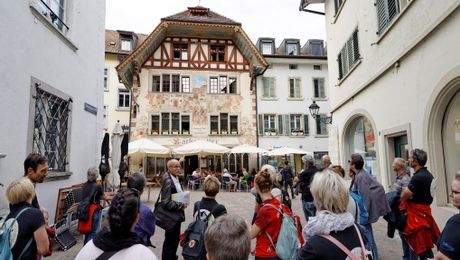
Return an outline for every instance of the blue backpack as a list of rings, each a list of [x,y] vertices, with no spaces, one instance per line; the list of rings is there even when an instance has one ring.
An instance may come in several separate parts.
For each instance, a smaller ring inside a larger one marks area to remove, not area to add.
[[[13,255],[11,251],[10,241],[10,237],[12,229],[14,225],[14,224],[22,213],[29,209],[29,207],[26,207],[19,212],[12,221],[8,221],[12,219],[6,219],[2,226],[0,232],[1,232],[0,237],[0,259],[5,260],[13,260]],[[22,259],[21,258],[24,253],[30,246],[32,242],[33,237],[32,237],[23,249],[21,253],[18,258],[18,259]]]
[[[355,220],[359,220],[359,224],[363,225],[367,224],[367,222],[369,218],[369,214],[367,210],[365,202],[360,194],[358,190],[354,190],[350,191],[350,193],[351,197],[354,199],[356,206]]]
[[[297,231],[297,223],[294,214],[291,216],[283,212],[283,203],[279,209],[272,204],[268,204],[268,203],[263,206],[270,206],[277,210],[282,217],[282,221],[281,226],[276,243],[272,239],[272,238],[266,230],[265,232],[268,237],[270,241],[271,246],[275,249],[276,254],[280,259],[285,260],[297,259],[301,247],[300,242]]]

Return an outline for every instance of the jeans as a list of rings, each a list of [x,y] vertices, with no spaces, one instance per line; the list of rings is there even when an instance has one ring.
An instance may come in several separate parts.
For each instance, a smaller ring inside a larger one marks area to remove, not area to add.
[[[305,216],[307,223],[310,216],[311,217],[312,217],[316,215],[316,210],[315,206],[313,202],[307,202],[302,200],[302,206]]]
[[[372,251],[374,260],[378,260],[378,254],[377,247],[373,234],[372,225],[369,223],[361,226],[365,227],[364,228],[364,233],[368,241],[371,246]]]
[[[84,244],[85,244],[92,239],[93,239],[97,232],[99,227],[99,223],[101,218],[101,211],[100,209],[96,209],[93,214],[92,219],[92,230],[90,233],[86,234],[85,235],[84,240]]]
[[[402,232],[400,231],[398,231],[401,239],[403,251],[403,255],[402,259],[405,260],[417,260],[417,256],[410,247],[405,238]]]

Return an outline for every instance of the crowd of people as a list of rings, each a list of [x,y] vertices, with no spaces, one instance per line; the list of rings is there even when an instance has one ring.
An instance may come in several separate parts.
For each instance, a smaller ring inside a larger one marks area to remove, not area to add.
[[[359,154],[351,154],[347,167],[332,164],[328,155],[323,156],[321,170],[316,166],[313,156],[307,154],[302,157],[303,168],[297,175],[287,161],[279,170],[266,164],[253,176],[244,169],[238,180],[231,178],[235,185],[253,182],[254,216],[250,225],[235,212],[231,212],[216,200],[221,188],[221,180],[211,174],[203,176],[198,169],[192,176],[197,180],[202,180],[203,198],[193,204],[193,221],[185,231],[181,246],[190,250],[197,248],[199,254],[192,259],[247,259],[251,253],[257,259],[280,259],[280,250],[288,246],[285,229],[286,223],[295,227],[291,231],[297,246],[291,250],[297,259],[379,259],[378,247],[374,237],[373,224],[383,217],[388,221],[388,236],[392,238],[396,229],[401,239],[402,259],[460,259],[460,213],[451,217],[441,233],[431,213],[433,176],[426,167],[427,153],[420,149],[414,149],[409,152],[408,162],[401,158],[395,158],[392,165],[395,176],[395,182],[387,194],[380,183],[364,169],[364,158]],[[177,159],[170,159],[167,164],[167,171],[163,174],[160,194],[154,210],[140,200],[147,180],[142,172],[128,175],[126,188],[121,188],[116,192],[105,192],[96,181],[99,176],[99,168],[93,167],[87,171],[87,180],[82,187],[84,196],[79,211],[81,217],[79,229],[84,230],[84,245],[75,259],[125,259],[129,258],[158,259],[149,247],[157,225],[165,230],[161,259],[178,259],[182,225],[186,218],[185,211],[190,202],[178,200],[176,195],[185,191],[179,179],[182,167]],[[47,210],[40,205],[35,192],[35,184],[43,182],[48,173],[47,157],[32,153],[24,160],[24,176],[10,183],[6,190],[6,195],[10,205],[10,211],[4,223],[16,231],[10,240],[13,259],[38,259],[51,254],[50,239],[47,220]],[[301,193],[302,207],[306,223],[302,229],[299,217],[291,209],[291,202],[297,192]],[[460,171],[452,181],[450,196],[454,206],[460,209]],[[110,201],[107,215],[108,223],[101,225],[102,206],[100,201]],[[351,185],[345,183],[346,169],[351,180]],[[256,247],[251,248],[251,242],[254,238]],[[201,230],[202,236],[196,235],[196,230]],[[159,218],[160,211],[167,218]],[[432,250],[436,244],[437,250],[435,255]]]

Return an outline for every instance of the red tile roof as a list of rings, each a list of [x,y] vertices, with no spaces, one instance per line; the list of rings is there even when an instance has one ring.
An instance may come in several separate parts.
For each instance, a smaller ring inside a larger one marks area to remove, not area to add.
[[[148,35],[131,32],[123,31],[109,30],[105,30],[105,52],[108,53],[113,53],[128,54],[131,52],[129,51],[125,51],[121,50],[121,47],[120,34],[127,35],[131,34],[132,35],[136,35],[137,37],[136,46],[133,46],[133,50],[138,46],[146,39]]]
[[[204,23],[211,23],[224,24],[237,25],[241,25],[241,24],[233,20],[212,11],[208,8],[198,6],[194,7],[188,7],[188,9],[182,12],[160,19],[163,21],[178,21],[183,22]]]

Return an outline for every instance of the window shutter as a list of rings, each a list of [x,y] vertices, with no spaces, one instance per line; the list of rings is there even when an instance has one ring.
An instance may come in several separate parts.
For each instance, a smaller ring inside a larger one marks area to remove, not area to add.
[[[378,29],[377,34],[379,34],[385,29],[388,22],[387,5],[387,0],[377,0],[376,3],[377,14],[378,24]]]
[[[308,121],[309,117],[308,114],[305,114],[304,117],[304,135],[309,135],[309,128]]]
[[[263,127],[264,122],[263,121],[263,115],[261,114],[259,114],[258,127],[259,132],[259,136],[263,136],[264,132]]]
[[[290,120],[289,115],[283,115],[284,129],[284,134],[286,135],[290,135]]]
[[[298,79],[296,79],[295,82],[296,82],[295,87],[295,97],[300,98],[301,96],[301,82],[300,78]]]
[[[276,78],[272,77],[270,79],[270,97],[276,97],[275,92],[275,79]]]
[[[278,135],[283,135],[283,115],[278,115]]]

